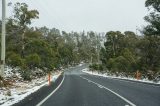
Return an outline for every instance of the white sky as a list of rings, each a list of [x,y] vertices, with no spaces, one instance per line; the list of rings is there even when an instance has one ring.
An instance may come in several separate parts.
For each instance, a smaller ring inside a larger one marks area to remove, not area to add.
[[[33,9],[37,9],[40,13],[40,19],[36,20],[33,21],[33,25],[36,26],[40,27],[42,26],[46,26],[50,28],[54,27],[60,29],[60,30],[71,31],[83,31],[83,30],[87,31],[94,30],[92,31],[102,32],[106,32],[111,30],[115,31],[117,30],[121,31],[125,31],[130,30],[135,32],[136,31],[136,27],[141,28],[145,23],[143,19],[144,16],[148,14],[147,9],[148,8],[145,8],[144,4],[146,0],[7,0],[7,2],[13,1],[12,2],[18,1],[21,2],[26,2],[29,6],[29,7]],[[8,8],[8,15],[11,15],[12,13]],[[0,7],[2,6],[0,3]],[[2,0],[0,0],[1,3]]]

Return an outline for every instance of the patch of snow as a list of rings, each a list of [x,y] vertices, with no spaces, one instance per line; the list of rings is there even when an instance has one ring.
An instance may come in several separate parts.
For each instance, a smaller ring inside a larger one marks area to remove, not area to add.
[[[83,61],[79,63],[78,66],[81,66],[85,64]]]
[[[138,80],[132,77],[128,77],[120,76],[117,77],[116,75],[110,75],[107,73],[102,74],[95,71],[92,72],[91,70],[90,72],[88,68],[85,69],[83,69],[82,72],[93,75],[98,76],[110,78],[112,79],[113,78],[122,79],[134,81],[141,82],[149,83],[156,84],[160,84],[160,81],[156,83],[152,81],[147,80],[149,79],[144,79]]]
[[[84,64],[80,64],[77,66],[82,66]]]
[[[17,103],[32,93],[33,93],[39,89],[44,86],[47,86],[48,84],[48,76],[46,76],[44,77],[32,80],[31,82],[15,82],[14,86],[10,88],[4,88],[0,89],[0,105],[3,106],[10,106],[16,103]],[[55,82],[55,81],[59,76],[62,73],[60,72],[58,73],[53,73],[52,76],[51,81]],[[7,92],[10,92],[10,96],[8,96]]]
[[[4,72],[6,73],[4,73],[5,77],[11,77],[13,74],[12,70],[14,70],[12,68],[7,66],[5,69],[5,71]]]
[[[21,78],[20,72],[19,74],[17,70],[19,69],[18,68],[14,68],[14,69],[8,66],[6,68],[5,66],[4,76],[5,78],[9,78],[13,76],[17,76],[19,78]]]
[[[52,81],[55,82],[57,78],[58,78],[60,74],[58,74],[53,76],[52,77]]]

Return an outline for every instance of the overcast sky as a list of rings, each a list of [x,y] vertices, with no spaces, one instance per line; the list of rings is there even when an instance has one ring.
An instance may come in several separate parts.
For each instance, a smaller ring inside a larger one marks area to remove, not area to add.
[[[26,2],[29,6],[30,8],[38,10],[40,14],[40,18],[39,19],[34,21],[32,25],[40,27],[42,26],[46,26],[50,28],[54,27],[60,29],[60,30],[71,31],[83,31],[83,30],[87,31],[94,30],[92,31],[102,32],[106,32],[111,30],[116,31],[116,30],[123,31],[130,30],[135,32],[136,30],[136,26],[140,28],[141,26],[145,25],[143,18],[148,13],[147,10],[144,5],[145,1],[146,0],[7,0],[8,2],[10,1],[14,2],[12,1]],[[11,10],[10,12],[8,8],[8,14],[11,14]]]

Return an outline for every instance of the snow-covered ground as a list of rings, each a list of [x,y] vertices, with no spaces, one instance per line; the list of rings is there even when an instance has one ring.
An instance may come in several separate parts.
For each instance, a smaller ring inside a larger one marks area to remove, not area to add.
[[[84,64],[80,64],[77,66],[82,66]]]
[[[42,87],[44,86],[48,86],[48,76],[46,76],[36,79],[32,80],[31,82],[23,81],[17,81],[12,84],[14,85],[7,88],[0,88],[0,106],[9,106],[14,104],[18,102],[26,97],[32,93],[36,91]],[[51,81],[53,81],[53,82],[58,78],[61,73],[62,72],[55,72],[57,73],[52,73]],[[4,74],[9,77],[10,77],[11,73],[12,75],[11,68],[7,68],[7,72]],[[19,76],[18,74],[17,72],[17,76]]]
[[[111,78],[123,79],[127,80],[136,81],[142,82],[155,84],[159,84],[160,86],[160,81],[156,83],[152,81],[147,80],[149,79],[144,79],[138,80],[134,78],[131,78],[130,76],[130,78],[122,76],[115,77],[117,76],[113,75],[112,76],[107,74],[107,73],[102,74],[95,71],[92,72],[91,70],[90,72],[88,68],[86,68],[82,70],[82,72],[87,73],[93,75],[104,77]]]

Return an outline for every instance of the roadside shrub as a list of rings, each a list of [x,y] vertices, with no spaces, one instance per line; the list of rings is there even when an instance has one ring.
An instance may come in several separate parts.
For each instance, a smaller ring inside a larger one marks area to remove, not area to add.
[[[13,52],[8,52],[10,53],[7,53],[6,63],[10,66],[12,67],[16,67],[19,66],[17,67],[22,66],[23,62],[23,61],[20,55]]]
[[[23,79],[24,80],[29,81],[33,80],[31,78],[31,71],[27,69],[21,71],[21,76]]]
[[[39,67],[40,65],[41,58],[40,58],[38,54],[34,53],[35,54],[31,54],[25,57],[25,61],[26,65],[30,68],[28,69],[33,69],[35,67]]]
[[[130,64],[126,58],[122,56],[120,56],[118,57],[109,59],[108,64],[108,69],[113,72],[127,72],[129,70]]]
[[[92,70],[101,71],[105,70],[104,69],[102,64],[91,64],[93,65],[89,65],[89,68]]]

